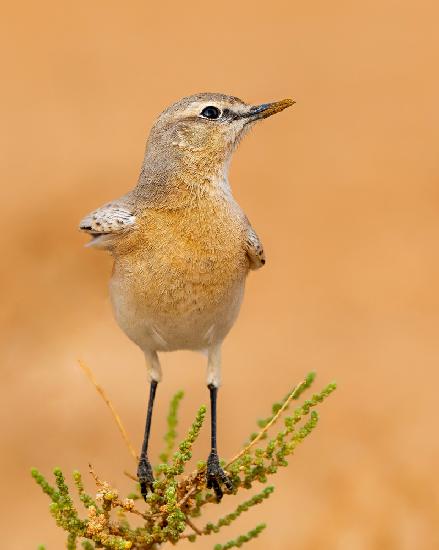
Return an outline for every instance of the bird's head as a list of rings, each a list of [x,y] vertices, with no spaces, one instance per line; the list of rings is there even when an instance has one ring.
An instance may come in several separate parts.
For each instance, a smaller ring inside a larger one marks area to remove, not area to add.
[[[205,175],[206,170],[217,172],[227,166],[234,149],[245,134],[257,121],[264,119],[294,104],[291,99],[257,105],[250,105],[235,97],[216,93],[201,93],[181,99],[163,111],[156,121],[151,131],[147,146],[145,163],[151,162],[157,167],[160,162],[173,165],[186,166],[196,174]]]

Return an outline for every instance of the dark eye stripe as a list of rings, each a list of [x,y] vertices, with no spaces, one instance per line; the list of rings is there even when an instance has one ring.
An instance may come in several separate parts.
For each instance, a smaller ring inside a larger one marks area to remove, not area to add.
[[[224,109],[222,114],[222,118],[231,120],[235,120],[239,118],[241,116],[229,109]]]

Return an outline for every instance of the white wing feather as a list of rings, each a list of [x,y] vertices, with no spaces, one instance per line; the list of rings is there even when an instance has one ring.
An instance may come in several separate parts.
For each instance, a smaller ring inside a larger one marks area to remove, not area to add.
[[[254,270],[259,268],[263,266],[266,262],[263,246],[258,236],[250,224],[248,224],[247,233],[246,249],[250,262],[250,269]]]
[[[134,224],[136,219],[130,209],[116,203],[109,203],[87,215],[80,223],[80,229],[93,235],[101,235],[121,231]]]
[[[135,224],[136,218],[132,210],[131,205],[124,196],[120,199],[109,203],[95,210],[83,218],[79,225],[79,228],[93,237],[93,238],[86,246],[106,247],[105,245],[110,243],[112,236],[130,228]]]

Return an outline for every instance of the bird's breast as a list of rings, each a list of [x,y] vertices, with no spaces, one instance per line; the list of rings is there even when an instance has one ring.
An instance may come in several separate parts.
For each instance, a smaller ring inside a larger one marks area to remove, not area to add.
[[[241,288],[249,268],[245,248],[245,230],[241,211],[232,205],[216,203],[207,208],[186,209],[183,213],[178,210],[154,210],[146,212],[140,219],[131,243],[124,243],[124,250],[116,251],[112,287],[112,293],[123,295],[140,310],[148,312],[158,319],[177,315],[182,318],[214,315],[235,302],[237,294],[242,294]]]

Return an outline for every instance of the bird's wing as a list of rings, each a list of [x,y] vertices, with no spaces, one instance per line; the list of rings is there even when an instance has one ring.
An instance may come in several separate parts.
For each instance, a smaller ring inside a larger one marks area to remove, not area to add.
[[[262,243],[259,238],[255,231],[252,227],[248,221],[247,229],[246,242],[246,250],[250,263],[250,269],[254,270],[259,268],[263,266],[266,262],[266,260]]]
[[[93,246],[111,240],[112,236],[117,235],[132,228],[135,224],[136,218],[133,211],[132,202],[129,196],[125,196],[106,204],[90,213],[80,221],[79,228],[93,237],[89,244]]]

